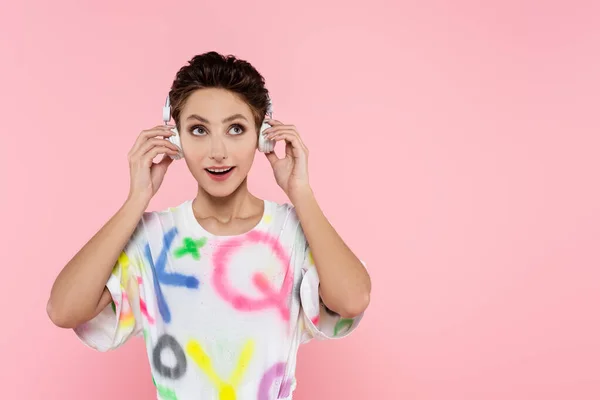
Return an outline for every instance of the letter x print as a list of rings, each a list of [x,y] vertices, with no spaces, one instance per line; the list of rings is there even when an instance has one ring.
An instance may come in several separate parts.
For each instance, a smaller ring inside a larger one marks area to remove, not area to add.
[[[183,245],[179,248],[175,249],[174,253],[175,257],[180,258],[186,255],[186,254],[190,254],[194,260],[199,260],[200,256],[199,249],[206,244],[207,239],[204,237],[200,239],[196,240],[189,237],[183,238]]]
[[[150,265],[153,276],[154,287],[159,311],[163,319],[166,323],[170,323],[171,319],[171,313],[161,288],[160,284],[195,289],[199,287],[199,280],[195,277],[173,272],[174,273],[166,272],[166,267],[168,259],[168,253],[178,232],[175,226],[165,234],[163,238],[163,247],[154,263],[149,243],[145,245],[145,255]]]

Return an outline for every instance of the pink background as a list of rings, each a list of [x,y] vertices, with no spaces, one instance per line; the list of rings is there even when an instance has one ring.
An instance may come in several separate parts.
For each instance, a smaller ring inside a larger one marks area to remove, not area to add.
[[[2,265],[1,398],[6,399],[152,399],[154,392],[141,339],[113,353],[96,353],[80,344],[73,333],[53,327],[44,312],[52,281],[66,262],[124,201],[128,188],[127,152],[140,130],[159,124],[163,101],[176,70],[195,54],[214,49],[249,59],[265,76],[274,100],[276,117],[297,126],[311,152],[311,179],[322,208],[351,247],[368,263],[373,280],[372,303],[360,329],[344,341],[309,343],[300,353],[296,399],[417,399],[421,400],[600,399],[600,216],[599,159],[600,47],[599,2],[590,1],[406,1],[370,2],[200,2],[130,1],[126,2],[4,1],[0,7],[1,101],[3,138],[1,163]],[[151,209],[174,205],[194,195],[194,182],[182,163],[173,165]],[[285,202],[265,159],[259,153],[250,185],[259,196]]]

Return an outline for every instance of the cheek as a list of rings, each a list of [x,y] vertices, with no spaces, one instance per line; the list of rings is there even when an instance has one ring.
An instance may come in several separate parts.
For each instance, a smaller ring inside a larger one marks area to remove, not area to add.
[[[185,158],[189,164],[193,165],[202,163],[204,159],[208,157],[207,152],[200,148],[188,146],[182,146]]]
[[[236,155],[236,160],[238,163],[246,165],[248,167],[253,163],[255,155],[256,155],[256,147],[251,145],[250,146],[246,146],[238,152],[237,157]]]
[[[207,162],[206,160],[209,156],[206,146],[202,146],[189,140],[188,141],[182,140],[182,146],[184,155],[184,159],[188,167],[192,172],[197,171],[203,170],[203,165]]]
[[[254,158],[257,148],[257,140],[251,136],[249,134],[243,141],[241,140],[230,145],[228,151],[229,154],[236,163],[243,164],[251,164]]]

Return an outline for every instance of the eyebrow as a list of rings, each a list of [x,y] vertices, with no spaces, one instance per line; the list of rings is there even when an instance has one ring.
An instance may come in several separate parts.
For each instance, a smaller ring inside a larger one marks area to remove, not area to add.
[[[241,114],[238,113],[230,116],[222,120],[222,123],[225,123],[230,122],[237,119],[243,119],[247,121],[247,118]],[[207,124],[211,124],[210,123],[207,119],[196,114],[192,114],[186,119],[188,120],[195,119]]]

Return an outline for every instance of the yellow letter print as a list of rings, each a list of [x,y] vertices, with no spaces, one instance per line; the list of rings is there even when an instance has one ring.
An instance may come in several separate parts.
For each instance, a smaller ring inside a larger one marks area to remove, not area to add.
[[[188,354],[192,359],[205,373],[219,391],[219,400],[236,400],[237,396],[235,390],[240,383],[244,372],[247,368],[254,351],[254,341],[248,340],[245,344],[240,355],[239,361],[228,382],[224,381],[218,376],[214,370],[210,359],[196,340],[190,340],[187,345],[186,349]]]
[[[130,260],[125,252],[121,252],[115,265],[113,271],[113,275],[117,273],[117,269],[121,268],[121,277],[120,284],[122,292],[121,308],[121,312],[119,316],[119,328],[129,328],[135,326],[135,317],[130,303],[133,299],[129,299],[128,293],[135,295],[137,295],[136,287],[132,285],[129,268],[130,264]]]

